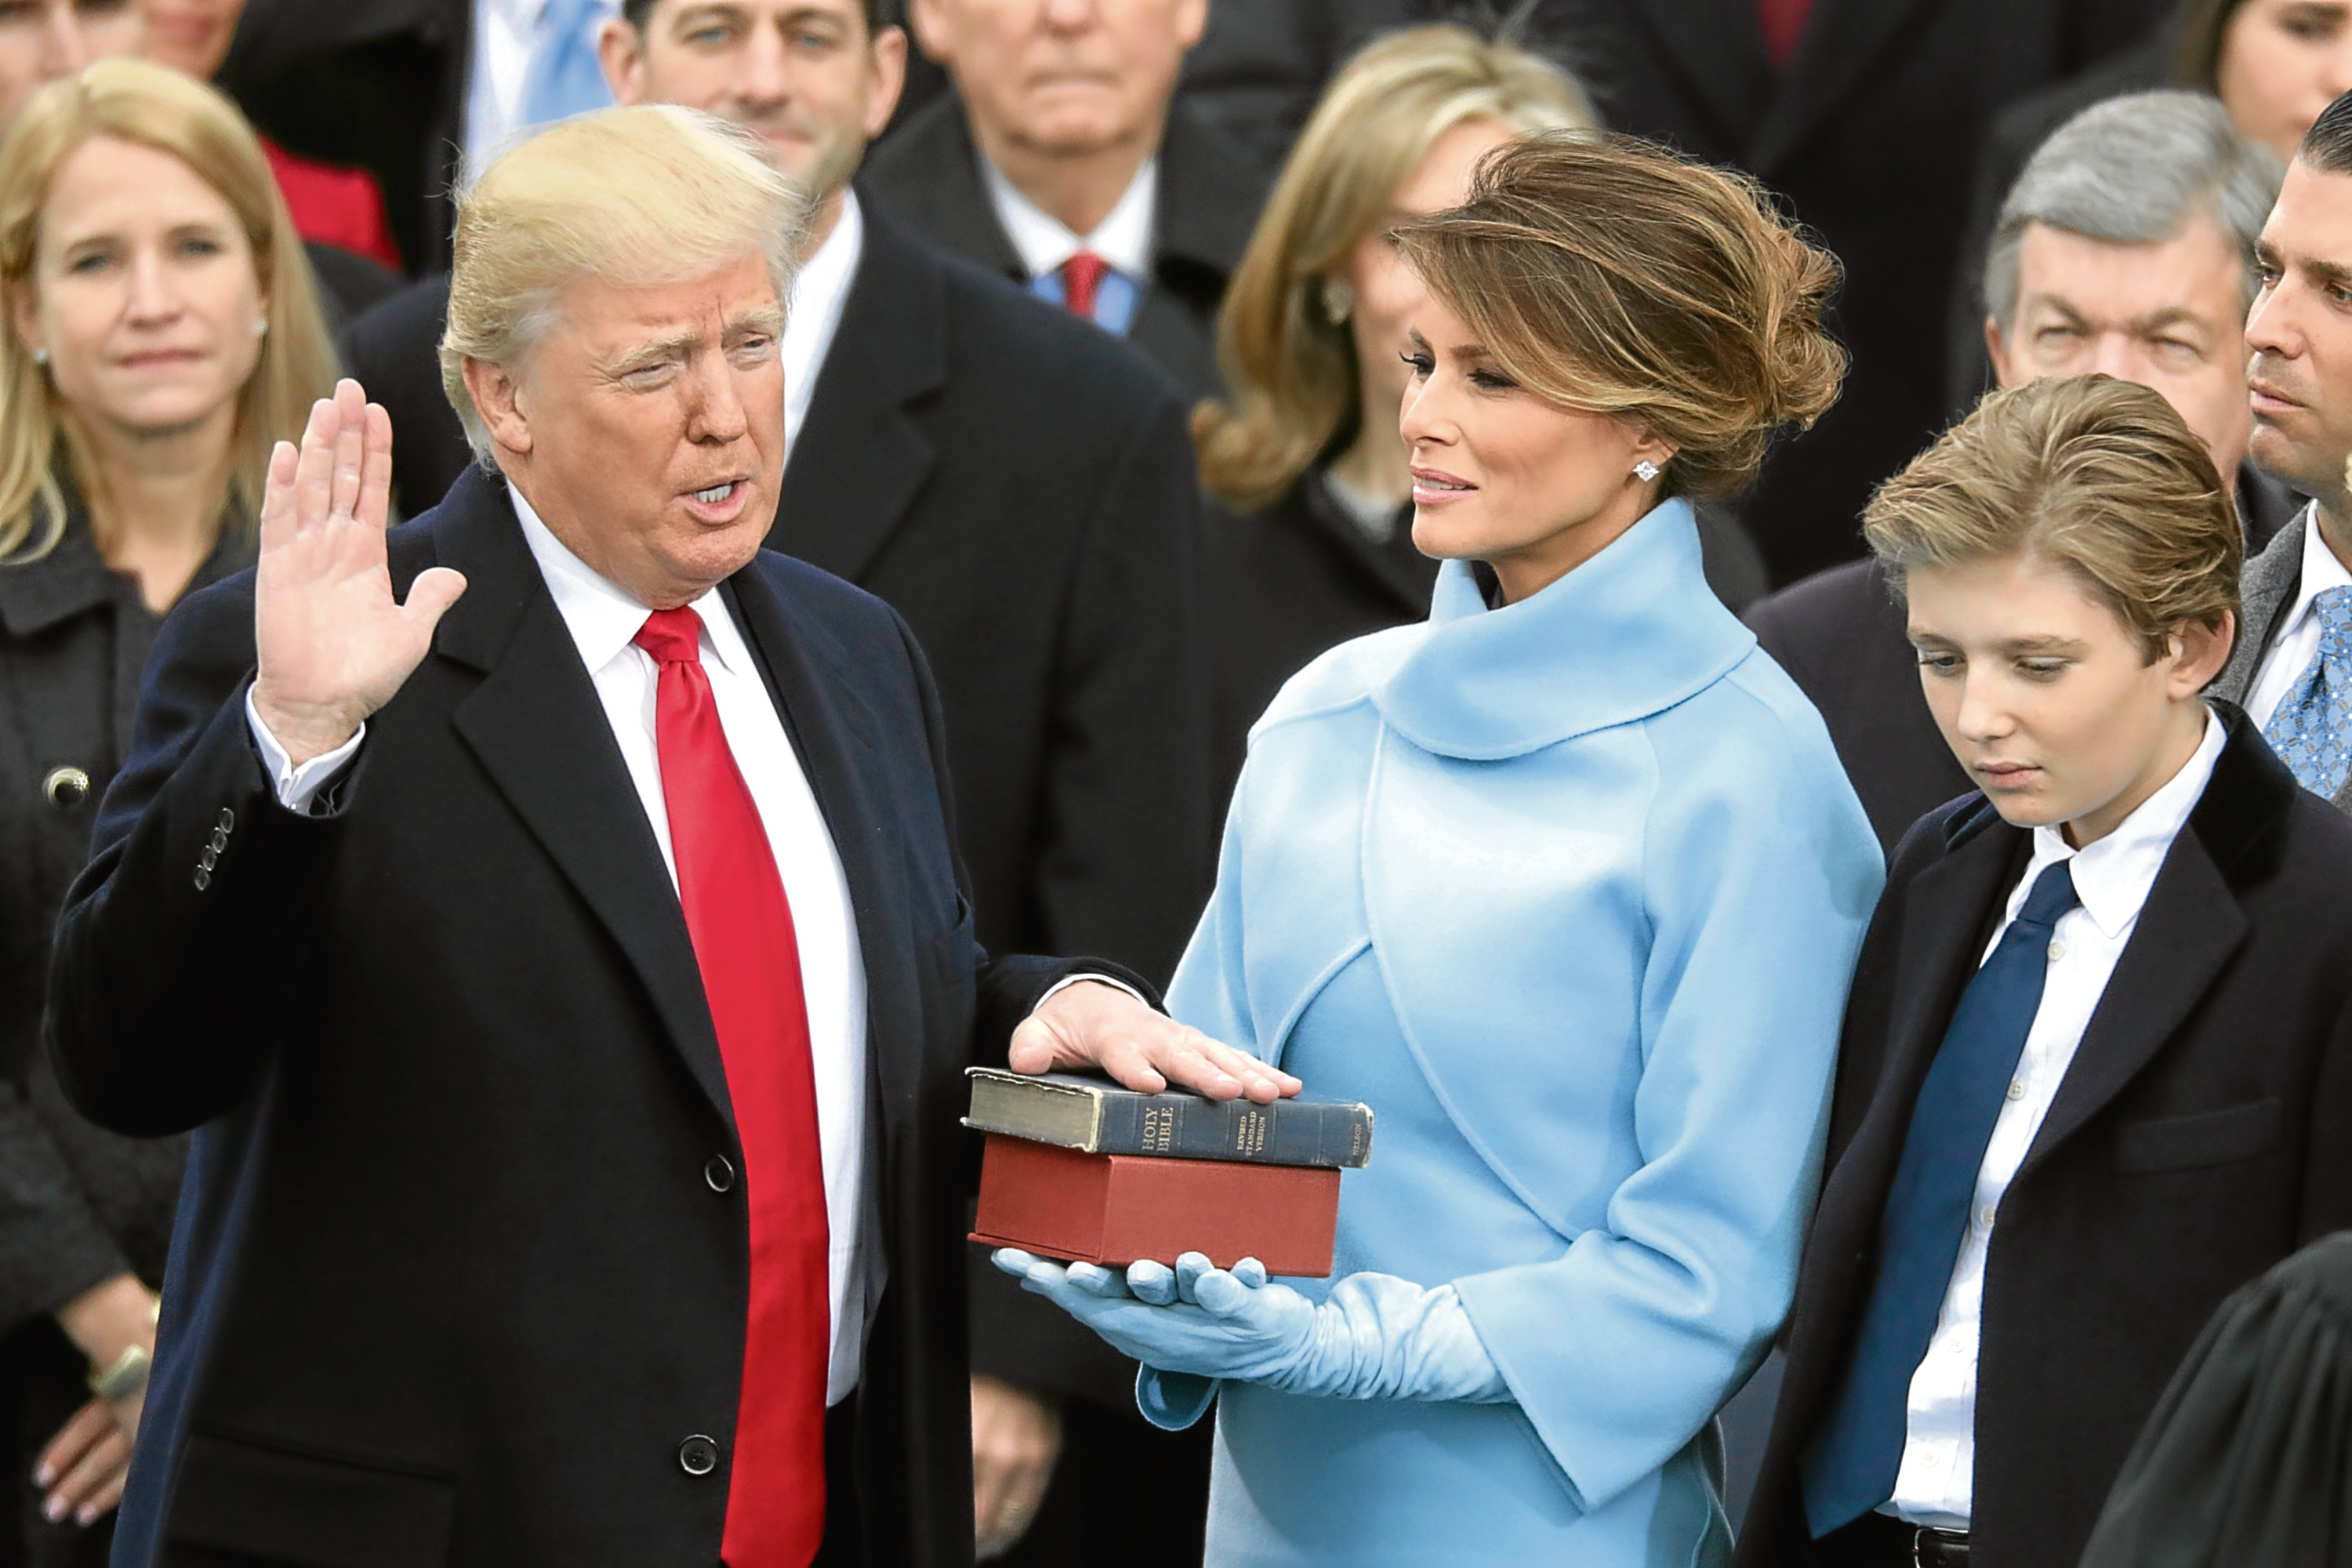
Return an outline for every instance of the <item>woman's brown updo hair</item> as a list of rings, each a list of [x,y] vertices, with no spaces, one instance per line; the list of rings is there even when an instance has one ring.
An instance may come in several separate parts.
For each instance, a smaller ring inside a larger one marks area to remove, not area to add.
[[[1676,447],[1661,486],[1664,495],[1718,500],[1753,481],[1772,432],[1786,425],[1809,426],[1836,400],[1847,355],[1822,330],[1822,314],[1841,274],[1834,258],[1804,241],[1752,179],[1689,162],[1638,139],[1540,134],[1498,149],[1481,163],[1465,205],[1402,227],[1402,249],[1436,297],[1468,326],[1501,371],[1532,394],[1559,406],[1638,421]]]

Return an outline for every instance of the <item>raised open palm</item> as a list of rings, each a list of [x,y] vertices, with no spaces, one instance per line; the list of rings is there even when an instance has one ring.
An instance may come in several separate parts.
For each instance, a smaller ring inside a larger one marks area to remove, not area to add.
[[[386,411],[368,402],[359,383],[346,378],[314,405],[299,448],[281,441],[272,452],[261,515],[256,602],[257,667],[254,700],[258,716],[296,763],[336,749],[391,699],[428,652],[435,626],[467,586],[460,573],[432,567],[415,577],[404,605],[394,598],[384,547],[391,478],[392,429]]]

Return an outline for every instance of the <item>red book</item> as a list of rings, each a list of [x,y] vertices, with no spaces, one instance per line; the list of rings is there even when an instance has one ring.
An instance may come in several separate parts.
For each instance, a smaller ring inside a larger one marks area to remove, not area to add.
[[[1336,1169],[1116,1154],[1093,1154],[996,1133],[987,1137],[974,1240],[992,1247],[1013,1247],[1058,1259],[1118,1266],[1147,1258],[1171,1265],[1185,1251],[1199,1251],[1224,1268],[1255,1256],[1275,1275],[1322,1278],[1331,1274],[1341,1173]]]

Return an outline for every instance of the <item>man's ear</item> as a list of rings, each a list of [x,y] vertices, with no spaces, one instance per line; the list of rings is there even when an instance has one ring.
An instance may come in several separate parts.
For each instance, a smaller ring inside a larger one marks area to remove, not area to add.
[[[1210,0],[1180,0],[1176,19],[1180,40],[1187,52],[1199,44],[1204,35]]]
[[[645,39],[638,27],[624,17],[616,16],[607,19],[600,27],[596,47],[600,67],[616,104],[632,107],[646,101],[645,66]]]
[[[944,69],[952,69],[955,35],[947,9],[949,0],[907,0],[908,22],[915,42],[926,58]]]
[[[1983,327],[1989,360],[1993,369],[1997,385],[2004,387],[2011,385],[2005,337],[2000,326],[1989,315],[1985,320]]]
[[[519,457],[530,455],[534,446],[527,412],[520,407],[521,386],[518,378],[504,366],[469,357],[463,363],[463,377],[478,416],[496,445]]]
[[[903,92],[907,73],[908,40],[906,31],[896,25],[884,26],[876,34],[870,44],[871,87],[862,132],[869,144],[886,129]]]

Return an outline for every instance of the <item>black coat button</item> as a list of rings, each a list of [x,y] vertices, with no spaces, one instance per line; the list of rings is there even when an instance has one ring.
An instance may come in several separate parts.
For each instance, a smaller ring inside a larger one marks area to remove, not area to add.
[[[201,892],[208,889],[211,879],[211,870],[199,864],[194,874],[194,884],[196,889]]]
[[[216,821],[217,829],[224,834],[233,830],[236,824],[235,813],[231,808],[222,807]]]
[[[732,1163],[722,1154],[713,1154],[706,1163],[703,1173],[707,1184],[714,1193],[726,1194],[734,1187],[738,1173]]]
[[[706,1435],[696,1434],[688,1436],[681,1444],[678,1450],[678,1461],[683,1470],[690,1476],[698,1478],[709,1475],[717,1466],[719,1455],[718,1446],[713,1438]]]
[[[60,765],[50,770],[45,776],[41,786],[45,799],[55,808],[68,810],[78,805],[89,795],[91,786],[89,775],[81,768],[70,765]]]

